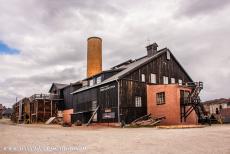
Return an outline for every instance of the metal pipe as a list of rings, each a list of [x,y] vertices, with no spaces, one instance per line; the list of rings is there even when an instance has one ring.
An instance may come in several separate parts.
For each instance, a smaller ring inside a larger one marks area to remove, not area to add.
[[[118,89],[117,92],[118,90],[118,112],[117,110],[118,114],[118,123],[120,123],[120,88],[118,80],[116,80],[118,87],[117,85]]]

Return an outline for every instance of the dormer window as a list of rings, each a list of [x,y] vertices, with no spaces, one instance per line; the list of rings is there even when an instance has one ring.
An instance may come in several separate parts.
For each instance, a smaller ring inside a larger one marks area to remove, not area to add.
[[[92,78],[89,82],[89,86],[93,86],[94,84],[94,80]]]
[[[82,82],[82,85],[83,87],[88,86],[88,81],[86,80]]]
[[[101,76],[99,76],[98,78],[97,76],[96,82],[97,84],[101,83]]]

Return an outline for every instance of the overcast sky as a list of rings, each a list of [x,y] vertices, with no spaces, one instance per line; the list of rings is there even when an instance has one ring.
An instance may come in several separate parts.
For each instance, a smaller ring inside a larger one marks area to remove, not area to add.
[[[230,98],[230,20],[229,16],[230,12],[230,0],[166,0],[162,1],[154,0],[67,0],[22,0],[0,0],[0,103],[10,107],[15,102],[16,97],[21,98],[37,93],[47,93],[52,83],[53,82],[70,83],[81,79],[86,76],[86,41],[89,36],[100,36],[103,40],[103,69],[106,69],[125,60],[137,58],[146,54],[145,46],[150,42],[157,42],[160,48],[168,47],[190,75],[194,81],[203,81],[205,86],[201,96],[203,100],[223,97]]]

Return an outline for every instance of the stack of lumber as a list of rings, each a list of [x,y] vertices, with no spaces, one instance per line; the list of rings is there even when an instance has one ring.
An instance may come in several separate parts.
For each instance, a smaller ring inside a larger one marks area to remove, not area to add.
[[[149,115],[146,115],[135,120],[129,125],[132,126],[154,126],[161,122],[164,118],[165,120],[165,117],[162,117],[154,118],[150,115],[152,114],[147,114]]]

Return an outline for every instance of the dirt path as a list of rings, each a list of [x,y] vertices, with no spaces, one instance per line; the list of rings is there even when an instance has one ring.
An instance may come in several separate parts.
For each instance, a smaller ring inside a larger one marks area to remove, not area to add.
[[[203,154],[207,154],[211,153],[216,154],[230,154],[230,125],[219,125],[202,128],[180,129],[167,129],[145,128],[99,128],[95,129],[89,128],[80,128],[76,127],[70,128],[66,128],[56,125],[47,126],[45,125],[10,125],[5,122],[3,125],[0,121],[0,154],[6,154],[10,153],[17,154],[38,153],[50,153],[54,154],[59,153],[93,153],[112,153],[116,154],[127,153],[133,154],[134,153],[152,153],[156,154],[169,153]],[[56,152],[61,148],[75,148],[74,151],[67,151],[69,150]],[[31,152],[32,150],[28,148],[38,147],[37,148],[37,152]],[[46,147],[53,148],[53,151],[45,150]],[[17,147],[14,152],[11,147]],[[18,150],[20,147],[25,149],[22,151]],[[38,149],[43,150],[43,152],[39,152]]]

